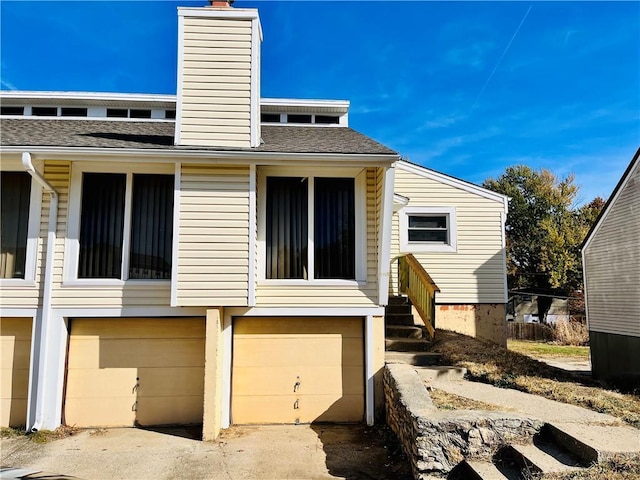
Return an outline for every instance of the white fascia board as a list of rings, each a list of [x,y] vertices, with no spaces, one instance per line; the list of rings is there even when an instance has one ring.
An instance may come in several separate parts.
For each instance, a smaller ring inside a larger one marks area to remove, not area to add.
[[[346,114],[351,103],[347,100],[299,99],[273,98],[261,98],[261,106],[280,107],[286,107],[290,106],[310,108],[338,108],[343,109]]]
[[[332,153],[293,153],[242,151],[176,149],[125,149],[78,147],[7,146],[0,148],[0,154],[20,154],[25,151],[29,151],[34,157],[45,157],[49,160],[55,160],[59,159],[70,160],[78,159],[84,161],[103,161],[107,158],[123,157],[117,161],[127,162],[132,160],[141,161],[145,160],[159,162],[192,161],[198,163],[221,163],[233,161],[242,162],[255,162],[260,164],[287,165],[293,163],[299,163],[321,162],[325,165],[333,161],[339,166],[355,166],[364,167],[368,165],[377,166],[395,163],[399,157],[395,154],[354,154]]]
[[[224,309],[225,317],[246,316],[283,316],[316,317],[356,317],[379,316],[384,315],[384,307],[320,307],[255,307],[251,308],[243,307],[228,307]]]
[[[476,185],[435,171],[427,168],[400,160],[396,166],[401,169],[415,174],[468,192],[503,204],[504,205],[508,204],[509,197],[492,191]]]
[[[591,231],[582,248],[583,253],[587,249],[593,239],[601,227],[618,198],[625,189],[630,179],[633,177],[640,166],[640,148],[632,162],[636,164],[627,169],[624,176],[619,183],[614,189],[615,193],[612,198],[609,199],[606,204],[603,212],[598,219],[596,224]]]
[[[248,9],[234,8],[224,9],[204,7],[178,7],[178,17],[197,17],[220,18],[245,19],[258,19],[259,17],[257,9]]]
[[[177,96],[169,94],[152,94],[130,93],[81,92],[71,91],[24,91],[10,90],[10,91],[0,91],[0,98],[7,99],[23,99],[28,100],[32,99],[36,100],[41,99],[52,100],[50,99],[69,100],[79,100],[112,101],[133,102],[137,101],[144,102],[175,102]]]

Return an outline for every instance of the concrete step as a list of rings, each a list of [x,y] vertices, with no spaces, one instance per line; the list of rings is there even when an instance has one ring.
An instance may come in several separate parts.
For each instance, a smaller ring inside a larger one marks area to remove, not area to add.
[[[385,314],[408,314],[412,313],[412,305],[409,303],[405,304],[395,305],[389,305],[385,307]]]
[[[429,345],[428,341],[423,339],[411,338],[385,338],[385,350],[390,351],[407,352],[424,351],[428,349]]]
[[[443,366],[424,366],[422,367],[416,367],[416,371],[421,379],[426,382],[441,381],[462,381],[467,372],[467,369],[463,367]]]
[[[596,462],[601,462],[615,456],[636,459],[640,459],[640,430],[629,426],[619,425],[604,425],[565,423],[556,422],[546,424],[543,431],[547,439],[551,439],[557,444],[574,454],[584,466]]]
[[[386,325],[394,325],[415,326],[415,321],[413,315],[410,313],[406,314],[391,314],[385,315],[385,321]]]
[[[422,328],[414,326],[396,325],[387,325],[386,328],[386,334],[387,338],[412,338],[419,339],[423,338],[423,333]]]
[[[510,445],[506,448],[511,450],[510,454],[520,458],[521,466],[524,475],[531,474],[543,474],[560,473],[580,470],[579,460],[553,443],[539,440],[535,444],[523,445]]]
[[[387,351],[385,354],[385,363],[402,363],[417,366],[428,366],[437,365],[441,360],[442,355],[438,353],[426,352],[401,352]]]
[[[513,470],[505,471],[489,461],[473,460],[465,460],[453,470],[447,478],[453,480],[515,480],[519,478],[517,470]]]

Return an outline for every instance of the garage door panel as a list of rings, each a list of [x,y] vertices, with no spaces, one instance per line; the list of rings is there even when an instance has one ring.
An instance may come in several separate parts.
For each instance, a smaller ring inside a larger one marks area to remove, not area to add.
[[[237,320],[234,326],[234,335],[241,336],[245,334],[276,335],[280,334],[297,336],[301,335],[335,333],[337,324],[343,337],[353,337],[357,338],[362,337],[362,321],[349,317],[332,317],[330,318],[318,317],[292,318],[288,317],[245,317]]]
[[[240,396],[234,400],[233,423],[248,424],[275,423],[301,423],[324,422],[359,422],[363,421],[364,401],[362,395],[316,395],[312,397],[301,397],[293,395],[287,396]],[[298,408],[294,408],[296,400]]]
[[[84,335],[93,336],[99,336],[104,339],[116,339],[129,338],[133,339],[152,338],[203,338],[205,333],[205,326],[202,319],[189,317],[177,319],[169,318],[114,318],[110,319],[78,318],[73,318],[73,327],[74,335],[80,337]]]
[[[30,360],[30,356],[31,340],[14,340],[14,337],[3,336],[0,342],[0,364],[4,370],[4,368],[29,368]]]
[[[364,415],[364,367],[363,320],[356,318],[242,318],[234,320],[232,399],[232,415],[234,423],[306,423],[316,421],[341,422],[361,422]],[[297,380],[301,381],[299,389],[294,393],[294,386]]]
[[[201,394],[194,396],[182,396],[166,398],[160,397],[142,397],[138,399],[138,405],[137,422],[141,425],[186,424],[202,423],[203,415],[203,398]]]
[[[363,369],[357,366],[351,367],[310,367],[302,368],[295,366],[288,366],[279,368],[278,375],[274,376],[272,367],[265,366],[263,367],[238,367],[234,368],[233,389],[234,395],[249,395],[253,392],[258,391],[264,395],[288,395],[293,393],[294,386],[299,377],[300,385],[297,391],[298,395],[335,394],[364,394]]]
[[[17,399],[26,399],[28,394],[28,388],[29,368],[24,369],[2,369],[0,372],[0,398],[4,399],[8,399],[12,398]]]
[[[104,397],[100,398],[67,398],[65,404],[65,423],[68,425],[82,427],[102,427],[133,426],[136,418],[135,406],[135,398],[127,397]]]
[[[137,367],[204,366],[204,339],[145,339],[102,339],[98,337],[85,337],[79,338],[72,338],[70,344],[69,368],[125,368],[133,366]]]
[[[0,323],[0,426],[4,427],[13,426],[24,426],[26,422],[31,343],[32,323],[32,318],[23,318],[1,317]]]
[[[67,423],[79,426],[131,426],[135,423],[149,425],[192,423],[202,423],[204,387],[204,318],[181,319],[139,319],[72,319],[67,377],[65,412]],[[184,332],[202,332],[200,337],[181,337]],[[107,326],[116,331],[108,331]],[[161,331],[156,330],[160,325]]]

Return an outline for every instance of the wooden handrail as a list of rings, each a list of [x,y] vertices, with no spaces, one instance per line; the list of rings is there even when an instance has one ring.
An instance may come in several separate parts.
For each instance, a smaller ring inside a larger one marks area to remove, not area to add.
[[[407,295],[423,321],[431,338],[435,337],[435,293],[441,291],[419,261],[411,254],[407,254],[398,257],[398,277],[400,293]]]

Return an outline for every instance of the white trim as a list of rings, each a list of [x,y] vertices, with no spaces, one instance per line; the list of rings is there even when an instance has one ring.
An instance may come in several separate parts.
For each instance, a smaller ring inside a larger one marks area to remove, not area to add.
[[[202,307],[135,307],[107,308],[81,307],[79,308],[55,308],[54,311],[56,315],[67,317],[107,318],[128,317],[165,317],[206,316],[206,308]]]
[[[234,316],[262,316],[266,317],[273,316],[328,317],[340,316],[349,317],[383,316],[385,311],[383,307],[374,307],[255,307],[251,308],[241,307],[225,307],[225,315]]]
[[[640,151],[639,149],[631,163],[635,162],[636,164],[626,170],[626,175],[615,188],[615,195],[611,198],[610,198],[605,206],[605,209],[600,216],[597,222],[591,231],[588,238],[586,239],[582,248],[583,253],[587,249],[606,219],[617,200],[624,190],[630,179],[634,176],[637,169],[640,168]]]
[[[505,203],[505,198],[507,202],[509,197],[489,190],[465,181],[457,179],[421,166],[415,165],[401,160],[397,162],[397,166],[401,169],[415,174],[462,190],[501,203]]]
[[[310,176],[307,177],[308,191],[308,195],[307,228],[307,277],[306,281],[312,282],[316,281],[315,276],[315,194],[315,177]],[[265,185],[265,192],[266,190],[266,183]]]
[[[38,312],[38,308],[23,308],[17,307],[19,308],[9,307],[0,307],[0,317],[27,317],[34,318]]]
[[[367,281],[366,274],[367,270],[367,233],[366,229],[367,215],[367,206],[366,169],[349,167],[339,168],[330,168],[324,167],[261,167],[258,175],[259,211],[257,251],[258,265],[258,285],[311,286],[331,285],[336,286],[365,286]],[[266,248],[266,177],[281,177],[306,177],[308,182],[308,210],[307,279],[266,279],[266,260],[265,256]],[[354,178],[354,201],[356,234],[355,263],[355,272],[356,278],[352,280],[336,279],[314,279],[314,180],[318,177]],[[358,179],[359,175],[364,175],[364,182]],[[364,232],[358,232],[364,225]]]
[[[132,197],[133,174],[145,173],[174,175],[177,167],[168,163],[164,165],[120,163],[99,164],[84,162],[74,162],[71,172],[67,226],[67,238],[65,244],[63,280],[63,287],[100,286],[128,286],[161,285],[170,281],[162,280],[128,279],[129,238],[131,227]],[[84,172],[97,173],[116,173],[125,175],[126,180],[122,262],[120,279],[110,279],[92,278],[84,279],[78,278],[79,240],[81,217],[82,189],[82,180]],[[174,225],[175,221],[176,209],[174,204]],[[172,256],[172,274],[174,259]],[[174,229],[174,238],[177,233]]]
[[[175,165],[174,178],[174,211],[173,226],[172,249],[172,261],[171,284],[171,289],[170,306],[174,307],[178,306],[178,275],[179,253],[180,212],[181,194],[181,163],[178,161]]]
[[[182,96],[183,92],[183,70],[184,48],[184,33],[185,28],[184,21],[184,17],[179,15],[178,18],[178,26],[177,67],[176,111],[175,122],[174,145],[181,145],[181,139],[182,117],[183,100]]]
[[[251,164],[249,174],[249,238],[248,261],[248,306],[253,307],[256,303],[256,285],[257,281],[256,274],[256,245],[258,233],[257,232],[257,218],[256,189],[257,185],[256,166]]]
[[[374,318],[371,314],[365,317],[364,325],[365,345],[365,412],[366,424],[370,426],[374,425],[375,419],[375,402],[374,389],[375,391],[374,378],[375,373],[374,364]]]
[[[144,118],[112,117],[100,116],[73,117],[59,116],[34,116],[24,114],[26,115],[2,115],[0,118],[4,119],[27,120],[65,121],[92,121],[125,122],[132,122],[167,123],[175,123],[174,119]],[[31,149],[33,147],[22,147]],[[123,109],[128,107],[122,107]]]
[[[220,18],[247,19],[258,19],[258,9],[230,8],[226,9],[216,8],[188,7],[178,7],[178,17],[197,17]]]
[[[260,99],[260,64],[261,58],[260,49],[260,45],[262,38],[259,18],[257,16],[251,20],[251,60],[250,73],[251,77],[250,92],[250,147],[255,148],[259,147],[261,138]]]
[[[391,273],[391,243],[393,208],[393,199],[395,183],[395,166],[385,168],[383,180],[382,202],[381,206],[382,210],[380,220],[379,232],[380,237],[378,240],[379,244],[378,257],[378,305],[384,305],[388,304],[389,285]]]
[[[233,340],[232,316],[224,308],[223,315],[223,322],[222,340],[223,344],[222,349],[222,375],[221,428],[229,428],[231,424],[231,396],[232,392],[231,388],[232,370]]]
[[[324,108],[339,109],[342,113],[346,113],[349,109],[350,103],[348,100],[342,100],[304,99],[282,98],[261,98],[261,106],[276,107],[293,107],[308,108],[312,110],[319,108]]]
[[[0,92],[0,98],[7,99],[37,99],[50,100],[54,99],[67,100],[113,101],[134,102],[171,102],[175,101],[175,95],[155,94],[117,93],[93,92],[57,91],[38,91],[6,90]]]
[[[507,266],[506,243],[506,224],[507,212],[500,212],[501,226],[501,242],[502,260],[503,274],[504,296],[504,304],[508,303],[508,293],[507,270]]]
[[[446,252],[453,253],[457,252],[457,216],[455,207],[443,206],[431,206],[429,207],[418,206],[414,207],[404,207],[398,211],[399,221],[399,229],[400,253]],[[408,239],[408,217],[411,215],[433,215],[446,216],[447,220],[448,243],[444,244],[433,242],[416,242],[410,243]]]
[[[30,175],[30,192],[29,207],[27,223],[27,231],[26,254],[24,270],[24,278],[20,278],[0,279],[0,288],[13,287],[23,287],[28,288],[36,286],[35,277],[37,262],[37,254],[40,231],[42,200],[43,191],[39,183]],[[15,169],[1,171],[6,173],[13,172],[30,174],[23,169],[16,165]]]
[[[359,168],[395,162],[398,158],[396,154],[354,154],[330,153],[257,152],[253,150],[242,151],[230,150],[202,150],[182,148],[178,149],[126,149],[79,147],[6,146],[5,146],[0,146],[0,154],[19,154],[27,148],[32,154],[48,160],[71,160],[75,157],[85,162],[113,160],[115,156],[124,157],[116,161],[131,162],[135,161],[137,165],[143,159],[156,162],[173,163],[180,160],[198,163],[206,163],[211,165],[232,163],[236,161],[244,163],[254,161],[264,165],[266,161],[273,165],[288,165],[292,162],[298,165],[302,162],[317,162],[327,166]]]

